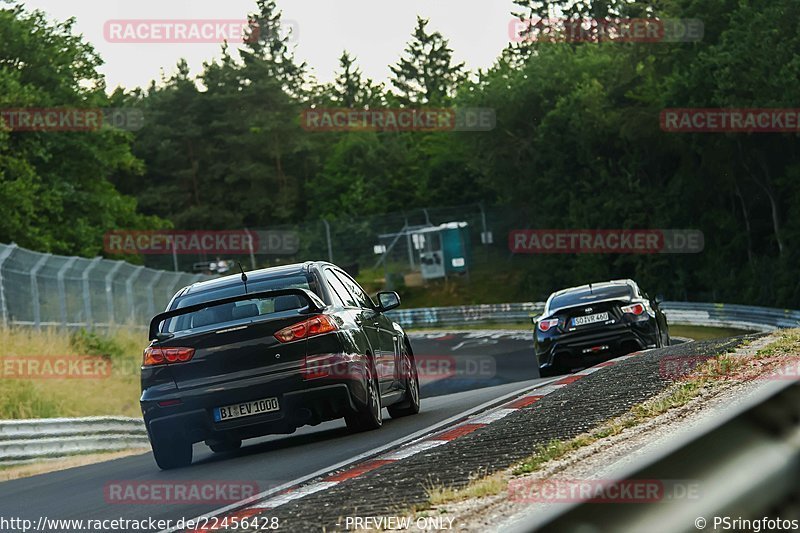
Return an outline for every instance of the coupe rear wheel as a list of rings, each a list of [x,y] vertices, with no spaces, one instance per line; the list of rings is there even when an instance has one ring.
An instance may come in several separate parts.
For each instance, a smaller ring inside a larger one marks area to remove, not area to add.
[[[406,394],[402,402],[386,407],[392,418],[397,418],[417,414],[420,409],[420,397],[418,373],[415,362],[408,349],[403,345],[402,361],[403,365],[403,371],[406,378]]]
[[[366,405],[360,408],[359,412],[344,416],[348,427],[353,431],[366,431],[380,428],[382,425],[382,408],[379,384],[373,361],[369,358],[365,366],[366,374],[367,394]]]

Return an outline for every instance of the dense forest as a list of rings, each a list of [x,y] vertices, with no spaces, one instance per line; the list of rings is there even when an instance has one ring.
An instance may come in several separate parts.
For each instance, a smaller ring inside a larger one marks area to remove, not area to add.
[[[800,165],[797,133],[673,133],[662,130],[659,119],[664,108],[794,108],[800,101],[800,3],[794,0],[516,0],[518,17],[700,19],[704,25],[702,39],[692,42],[633,42],[514,39],[488,71],[470,72],[454,60],[447,38],[420,17],[397,64],[387,66],[386,85],[364,77],[353,54],[339,50],[341,68],[333,84],[317,84],[310,67],[295,56],[275,1],[258,0],[250,17],[259,32],[245,43],[231,43],[194,78],[182,61],[175,75],[144,88],[108,90],[98,70],[103,60],[73,28],[73,20],[54,25],[40,13],[13,6],[0,10],[0,108],[63,106],[140,108],[145,126],[132,132],[107,127],[98,132],[21,132],[0,128],[0,240],[43,251],[88,256],[101,255],[105,231],[123,228],[227,229],[362,217],[423,207],[482,203],[506,213],[519,228],[694,228],[705,232],[705,251],[691,256],[580,255],[513,258],[515,268],[521,268],[520,301],[560,286],[608,277],[635,276],[669,298],[707,299],[800,308]],[[401,131],[310,132],[300,126],[301,113],[312,107],[370,108],[422,107],[495,109],[496,128],[484,132]]]

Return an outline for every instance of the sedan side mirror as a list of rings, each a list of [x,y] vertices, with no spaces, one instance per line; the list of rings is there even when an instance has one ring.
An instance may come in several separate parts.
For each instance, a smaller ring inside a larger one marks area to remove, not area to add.
[[[653,301],[657,305],[659,305],[664,302],[664,296],[660,294],[658,294]]]
[[[384,312],[399,307],[400,303],[400,297],[396,292],[392,291],[382,291],[377,294],[377,298],[379,306],[379,311]]]

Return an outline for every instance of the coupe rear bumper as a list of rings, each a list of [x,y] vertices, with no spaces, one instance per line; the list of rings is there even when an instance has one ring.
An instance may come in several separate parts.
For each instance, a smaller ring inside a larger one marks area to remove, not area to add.
[[[656,347],[658,342],[657,331],[652,321],[620,325],[606,329],[596,329],[585,332],[574,332],[548,339],[546,343],[537,342],[537,357],[541,371],[565,372],[575,368],[583,368],[612,358],[643,349]]]

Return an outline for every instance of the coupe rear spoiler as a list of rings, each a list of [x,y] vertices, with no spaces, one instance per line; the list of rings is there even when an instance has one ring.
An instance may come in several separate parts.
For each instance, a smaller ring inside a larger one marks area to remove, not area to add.
[[[247,300],[263,298],[271,298],[289,295],[297,296],[306,301],[308,305],[300,310],[307,313],[317,313],[326,307],[325,303],[315,294],[307,289],[297,288],[290,288],[257,292],[209,301],[161,313],[153,317],[150,323],[149,330],[149,337],[150,341],[158,339],[160,324],[167,319],[224,304]]]

